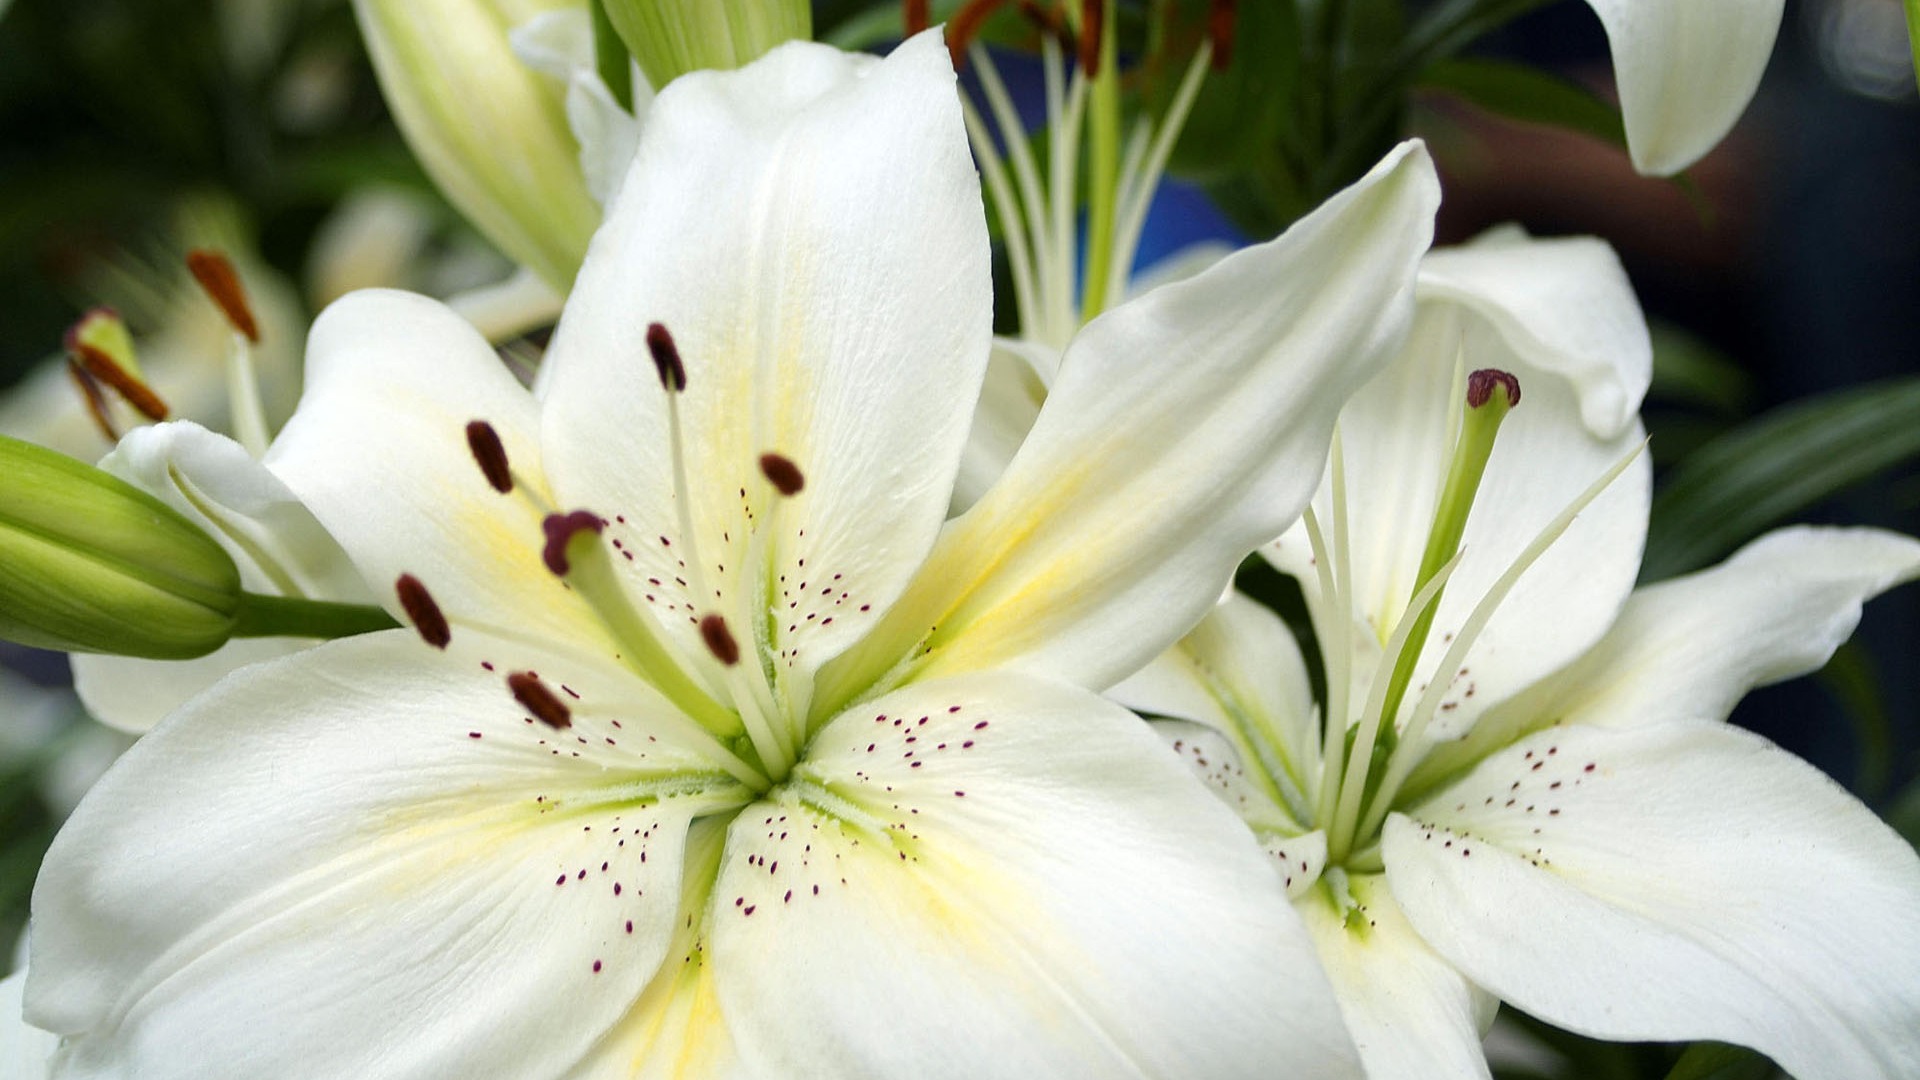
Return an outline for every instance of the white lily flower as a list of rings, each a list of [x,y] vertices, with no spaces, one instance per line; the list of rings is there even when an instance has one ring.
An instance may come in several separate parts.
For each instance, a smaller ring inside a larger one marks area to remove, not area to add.
[[[1610,252],[1593,240],[1532,241],[1505,231],[1426,261],[1415,333],[1406,352],[1345,407],[1332,467],[1307,520],[1265,551],[1302,583],[1324,657],[1332,731],[1323,733],[1300,650],[1272,612],[1238,595],[1114,696],[1161,717],[1162,732],[1267,845],[1315,939],[1371,1078],[1489,1077],[1480,1039],[1500,1000],[1590,1037],[1635,1040],[1717,1040],[1759,1048],[1801,1080],[1913,1077],[1920,1065],[1920,863],[1908,845],[1830,779],[1753,735],[1721,723],[1748,688],[1817,669],[1856,625],[1864,598],[1920,574],[1920,542],[1870,529],[1787,529],[1760,539],[1716,569],[1631,592],[1647,518],[1647,471],[1641,458],[1596,495],[1594,479],[1642,440],[1636,409],[1649,377],[1649,344],[1630,290]],[[1461,412],[1455,350],[1517,376],[1525,398],[1500,428],[1456,556],[1436,576],[1445,588],[1422,648],[1416,616],[1433,589],[1415,587],[1437,510]]]
[[[1403,333],[1438,191],[1423,149],[1411,144],[1281,238],[1096,319],[1070,345],[1051,402],[1000,482],[963,518],[944,517],[990,343],[989,246],[947,53],[929,33],[882,61],[794,43],[737,72],[691,74],[661,93],[622,191],[581,272],[533,395],[520,388],[473,329],[435,303],[401,293],[358,293],[328,310],[311,337],[307,395],[267,462],[416,628],[334,642],[235,673],[156,727],[87,798],[50,852],[36,890],[28,1018],[63,1037],[56,1074],[239,1075],[1256,1075],[1282,1061],[1298,1076],[1355,1076],[1359,1067],[1296,914],[1266,899],[1273,873],[1234,815],[1197,788],[1144,725],[1094,694],[1161,651],[1203,615],[1240,558],[1299,509],[1319,472],[1332,415]]]
[[[1636,170],[1646,175],[1670,176],[1690,166],[1725,137],[1754,95],[1771,54],[1782,19],[1784,0],[1587,0],[1600,19],[1608,36],[1630,155]]]

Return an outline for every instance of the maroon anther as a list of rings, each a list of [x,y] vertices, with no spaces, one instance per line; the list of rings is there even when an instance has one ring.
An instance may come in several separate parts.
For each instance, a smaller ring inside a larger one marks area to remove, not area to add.
[[[557,730],[565,730],[571,726],[571,712],[567,705],[554,695],[533,672],[517,672],[509,675],[506,681],[511,692],[518,703],[537,720]]]
[[[1081,25],[1078,46],[1078,63],[1085,78],[1090,80],[1098,77],[1101,57],[1101,47],[1105,10],[1105,0],[1083,0]]]
[[[548,569],[557,576],[567,576],[571,568],[566,549],[575,534],[588,530],[598,533],[606,526],[606,520],[587,510],[577,510],[566,514],[549,514],[542,522],[546,540],[543,552],[543,560]]]
[[[221,310],[233,328],[256,344],[260,339],[258,326],[237,273],[230,260],[222,253],[208,249],[196,249],[187,252],[186,261],[190,272],[202,288]]]
[[[1509,373],[1495,369],[1481,369],[1473,372],[1467,377],[1466,399],[1469,407],[1476,408],[1484,406],[1490,399],[1494,387],[1499,386],[1504,389],[1509,407],[1517,406],[1522,396],[1517,378]]]
[[[902,7],[902,16],[905,35],[910,37],[927,29],[930,23],[928,0],[904,0]]]
[[[496,430],[485,420],[475,420],[468,423],[465,430],[470,450],[490,486],[499,493],[506,494],[512,492],[513,480],[505,448]]]
[[[411,574],[402,573],[395,582],[395,589],[403,610],[423,640],[433,647],[444,650],[450,642],[450,627],[444,615],[422,582]]]
[[[699,628],[703,641],[716,658],[724,665],[732,666],[740,660],[740,649],[723,616],[716,613],[711,613],[701,618]]]
[[[765,453],[760,456],[759,463],[764,476],[782,495],[790,497],[799,493],[804,487],[804,476],[794,461],[776,453]]]
[[[663,387],[670,393],[685,391],[687,384],[686,372],[672,335],[662,323],[652,322],[646,331],[646,343]]]
[[[1237,18],[1237,0],[1212,0],[1209,11],[1208,26],[1209,38],[1213,49],[1211,64],[1214,71],[1224,71],[1230,66],[1233,52],[1234,34]]]
[[[967,51],[986,21],[1007,0],[966,0],[946,23],[946,36],[951,60],[956,70],[964,69]]]
[[[169,407],[152,389],[117,363],[105,352],[96,347],[74,339],[70,336],[67,344],[70,363],[79,377],[109,386],[138,411],[153,421],[163,421],[169,417]]]

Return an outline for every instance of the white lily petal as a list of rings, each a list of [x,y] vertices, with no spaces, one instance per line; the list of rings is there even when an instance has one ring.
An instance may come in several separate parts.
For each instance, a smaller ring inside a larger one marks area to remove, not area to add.
[[[580,164],[589,191],[603,207],[612,204],[631,162],[653,91],[637,67],[630,64],[634,105],[631,112],[617,102],[598,72],[590,13],[583,8],[544,12],[509,32],[509,41],[516,55],[527,65],[567,85],[566,110],[570,128],[580,150]]]
[[[1142,669],[1107,691],[1107,696],[1138,712],[1191,721],[1220,731],[1246,750],[1266,750],[1264,771],[1285,775],[1299,791],[1319,769],[1318,731],[1311,681],[1298,645],[1285,623],[1267,607],[1237,592],[1230,592],[1193,631]]]
[[[1314,942],[1370,1080],[1487,1080],[1491,1075],[1480,1039],[1498,1002],[1463,977],[1457,969],[1432,951],[1408,923],[1381,876],[1366,875],[1344,879],[1350,907],[1336,907],[1329,888],[1314,889],[1296,902]]]
[[[1038,416],[1060,359],[1057,351],[1041,343],[996,337],[949,506],[954,516],[970,508],[996,482],[1018,450]]]
[[[23,1014],[23,995],[27,972],[20,970],[0,981],[0,1074],[14,1080],[46,1080],[50,1075],[50,1062],[58,1043],[57,1036],[26,1023]]]
[[[955,672],[1012,664],[1092,687],[1107,686],[1145,663],[1202,618],[1243,554],[1285,527],[1309,496],[1338,406],[1398,342],[1410,307],[1413,268],[1428,243],[1438,188],[1424,146],[1410,142],[1273,242],[1239,251],[1200,275],[1122,305],[1094,320],[1074,340],[1035,427],[1001,481],[969,512],[949,525],[909,594],[859,653],[849,653],[822,692],[830,700],[861,693],[908,655],[926,672]]]
[[[1652,351],[1648,329],[1625,271],[1609,244],[1594,237],[1532,238],[1517,226],[1495,227],[1460,247],[1435,249],[1422,263],[1418,287],[1420,301],[1448,302],[1469,310],[1492,326],[1508,349],[1526,358],[1531,365],[1574,383],[1582,419],[1594,437],[1606,440],[1623,434],[1636,416],[1651,379]],[[1486,366],[1469,356],[1469,367]]]
[[[1309,885],[1325,862],[1325,835],[1317,833],[1318,841],[1301,842],[1307,830],[1299,821],[1303,815],[1286,807],[1280,793],[1265,785],[1263,773],[1246,769],[1241,755],[1227,735],[1214,727],[1177,720],[1152,720],[1151,727],[1205,787],[1235,812],[1263,844],[1272,843],[1278,849],[1270,853],[1280,862],[1289,892]]]
[[[671,711],[624,673],[468,633],[443,655],[396,631],[337,642],[230,678],[144,738],[90,794],[51,849],[35,890],[36,921],[28,995],[30,1018],[66,1036],[61,1075],[205,1076],[209,1061],[236,1075],[563,1075],[626,1010],[662,960],[677,912],[682,847],[691,816],[745,801],[743,790],[663,720]],[[503,672],[532,666],[574,702],[572,726],[561,732],[531,720],[507,689]]]
[[[1532,731],[1557,723],[1623,728],[1724,720],[1748,690],[1820,669],[1857,626],[1865,600],[1920,575],[1920,542],[1897,534],[1866,528],[1790,527],[1764,535],[1712,569],[1635,590],[1606,638],[1571,666],[1488,713],[1463,742],[1440,747],[1414,778],[1420,786]]]
[[[736,821],[717,888],[713,956],[719,992],[742,1047],[772,1074],[787,1075],[802,1062],[833,1062],[835,1076],[1268,1076],[1355,1076],[1358,1069],[1297,918],[1280,899],[1272,872],[1240,821],[1198,787],[1137,718],[1081,690],[1009,674],[978,674],[905,688],[843,715],[816,735],[793,795],[749,808]]]
[[[567,503],[627,518],[642,574],[690,577],[723,596],[685,595],[697,608],[719,608],[803,672],[845,646],[892,601],[933,540],[945,514],[967,427],[966,402],[975,401],[990,347],[988,245],[978,187],[964,136],[950,59],[934,31],[879,61],[808,43],[788,43],[739,73],[698,72],[678,80],[656,99],[631,174],[583,268],[542,373],[543,437],[558,492]],[[687,388],[680,396],[693,535],[676,542],[699,550],[699,574],[682,575],[662,537],[679,535],[666,398],[642,333],[655,320],[670,330],[685,365]],[[770,451],[795,462],[806,486],[790,500],[776,496],[758,461]],[[765,594],[781,589],[785,617],[769,624]],[[763,551],[749,538],[756,527],[769,535]]]
[[[1409,920],[1433,948],[1497,996],[1559,1026],[1603,1039],[1719,1040],[1757,1048],[1801,1080],[1861,1080],[1920,1076],[1920,859],[1911,847],[1830,779],[1751,733],[1727,726],[1668,725],[1620,732],[1573,726],[1542,731],[1485,760],[1469,776],[1387,823],[1383,847],[1389,881]]]
[[[1636,170],[1646,175],[1666,176],[1679,172],[1703,156],[1729,132],[1758,87],[1782,20],[1783,0],[1698,0],[1682,3],[1665,0],[1588,0],[1603,24],[1609,40],[1629,149]]]
[[[345,553],[289,489],[234,441],[185,420],[133,430],[101,463],[101,467],[157,496],[215,537],[234,559],[246,589],[267,594],[364,603],[371,597]],[[212,654],[190,661],[162,662],[99,654],[74,654],[75,688],[91,713],[109,725],[131,732],[144,732],[174,708],[236,668],[311,646],[311,640],[283,639],[237,640]]]
[[[1651,465],[1643,457],[1592,503],[1524,575],[1473,644],[1461,669],[1439,676],[1435,670],[1475,607],[1543,528],[1645,437],[1633,412],[1644,392],[1651,359],[1644,326],[1619,266],[1598,242],[1533,241],[1506,235],[1422,264],[1422,300],[1409,343],[1389,368],[1354,396],[1340,416],[1350,532],[1358,662],[1351,666],[1353,704],[1364,702],[1376,667],[1368,662],[1398,623],[1411,596],[1451,454],[1450,430],[1462,409],[1454,358],[1467,369],[1494,368],[1517,376],[1522,398],[1502,425],[1461,540],[1462,558],[1446,587],[1415,673],[1412,696],[1437,676],[1453,683],[1428,731],[1442,741],[1468,729],[1487,709],[1577,658],[1603,635],[1630,592],[1639,564],[1651,487]],[[1298,580],[1311,605],[1323,609],[1318,571],[1303,527],[1297,526],[1262,553]],[[1330,480],[1314,498],[1320,522],[1334,520]],[[1426,268],[1438,261],[1440,285],[1432,285]],[[1568,319],[1567,310],[1589,310],[1585,320]],[[1536,259],[1546,268],[1528,284]]]
[[[550,640],[597,640],[599,627],[585,607],[543,564],[540,503],[549,503],[539,451],[536,405],[474,328],[442,304],[411,294],[377,289],[353,294],[329,308],[315,324],[309,346],[307,390],[300,409],[269,451],[267,463],[336,537],[389,610],[403,617],[392,585],[403,572],[419,577],[445,612],[457,619],[511,611],[517,628]],[[466,425],[476,419],[491,423],[525,492],[501,495],[490,488],[467,442]]]

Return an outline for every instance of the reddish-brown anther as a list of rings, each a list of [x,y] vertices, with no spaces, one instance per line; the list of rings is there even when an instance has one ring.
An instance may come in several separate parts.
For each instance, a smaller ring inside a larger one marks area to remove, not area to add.
[[[516,701],[534,718],[556,730],[565,730],[571,726],[571,710],[532,672],[518,672],[507,675],[507,684]]]
[[[804,476],[794,461],[776,453],[765,453],[760,456],[759,463],[764,476],[782,495],[790,497],[799,493],[804,487]]]
[[[422,582],[411,574],[402,573],[395,582],[395,590],[404,612],[423,640],[433,647],[444,650],[450,642],[450,627],[443,613]]]
[[[1209,11],[1208,30],[1212,49],[1211,66],[1216,71],[1224,71],[1230,66],[1233,53],[1234,35],[1237,18],[1237,0],[1212,0]]]
[[[671,393],[683,392],[687,385],[686,372],[673,337],[664,325],[658,322],[652,322],[646,331],[646,343],[664,389]]]
[[[490,486],[502,494],[511,493],[513,486],[513,480],[505,448],[496,430],[485,420],[475,420],[468,423],[465,430],[470,450]]]
[[[716,658],[724,665],[731,666],[739,662],[740,656],[739,647],[723,616],[711,612],[700,619],[699,628],[703,641]]]
[[[546,540],[543,551],[543,560],[548,569],[557,576],[566,576],[571,570],[566,548],[576,534],[588,530],[598,533],[606,526],[606,520],[589,511],[577,510],[566,514],[549,514],[543,521],[542,525]]]
[[[964,69],[967,51],[988,18],[1004,4],[1006,0],[967,0],[954,14],[946,25],[946,35],[952,63],[956,70]]]
[[[237,273],[231,262],[220,252],[208,249],[194,249],[187,253],[186,259],[189,270],[202,288],[221,310],[234,329],[256,344],[260,339],[258,326]]]
[[[1467,403],[1470,408],[1480,408],[1489,401],[1494,388],[1498,386],[1503,389],[1509,407],[1517,406],[1521,398],[1521,391],[1517,378],[1509,373],[1495,369],[1479,369],[1468,375],[1466,393]]]
[[[70,357],[68,366],[69,374],[81,393],[90,415],[99,431],[111,442],[117,442],[120,436],[109,409],[109,405],[98,384],[90,377],[77,359]]]
[[[927,29],[930,23],[928,0],[904,0],[902,16],[905,35],[910,37]]]
[[[1078,62],[1084,77],[1090,80],[1098,77],[1101,57],[1101,42],[1104,26],[1105,0],[1083,0],[1081,26],[1078,44]]]

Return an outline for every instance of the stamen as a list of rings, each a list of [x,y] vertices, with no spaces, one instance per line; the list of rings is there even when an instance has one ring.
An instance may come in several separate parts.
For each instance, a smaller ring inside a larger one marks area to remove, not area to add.
[[[164,401],[139,376],[131,340],[124,323],[112,309],[96,308],[88,312],[66,332],[64,345],[77,376],[85,380],[89,399],[98,394],[100,383],[110,387],[143,415],[155,421],[166,420],[170,410]],[[104,397],[96,420],[104,413]]]
[[[450,627],[443,613],[422,582],[411,574],[402,573],[395,582],[397,596],[408,619],[425,642],[438,649],[444,650],[450,642]]]
[[[118,442],[120,435],[110,413],[107,400],[98,386],[76,360],[70,358],[68,366],[69,374],[80,391],[89,413],[99,431],[111,442]]]
[[[770,452],[760,455],[759,462],[762,472],[771,484],[784,496],[790,497],[799,493],[804,487],[804,476],[796,464],[782,455]]]
[[[928,0],[904,0],[902,17],[905,35],[910,37],[927,29],[929,25]]]
[[[501,494],[511,493],[514,485],[507,454],[496,430],[485,420],[475,420],[468,423],[465,430],[469,448],[490,486]]]
[[[672,335],[660,322],[654,322],[649,325],[646,335],[646,342],[663,387],[671,394],[685,391],[687,384],[686,372]]]
[[[947,23],[946,32],[948,46],[953,66],[957,71],[965,69],[967,51],[987,19],[1004,4],[1005,0],[967,0]]]
[[[517,672],[509,675],[506,680],[509,688],[516,701],[536,719],[557,730],[565,730],[571,726],[571,710],[532,672]]]
[[[565,577],[571,570],[567,549],[574,536],[588,529],[598,535],[606,525],[606,520],[587,510],[577,510],[566,514],[550,514],[541,522],[546,539],[543,551],[543,560],[548,569],[557,576]]]
[[[1078,64],[1085,78],[1094,79],[1099,75],[1105,7],[1105,0],[1083,0],[1080,33],[1078,41]]]
[[[1213,49],[1212,66],[1215,71],[1224,71],[1230,66],[1237,18],[1237,0],[1213,0],[1210,6],[1208,23],[1209,39]]]
[[[229,260],[220,252],[208,249],[195,249],[187,253],[186,260],[189,270],[202,288],[220,309],[234,329],[252,342],[258,343],[260,339],[258,326],[237,273]]]
[[[740,659],[740,649],[723,616],[717,613],[711,613],[701,618],[699,628],[702,639],[714,656],[724,665],[730,667],[736,665]]]

